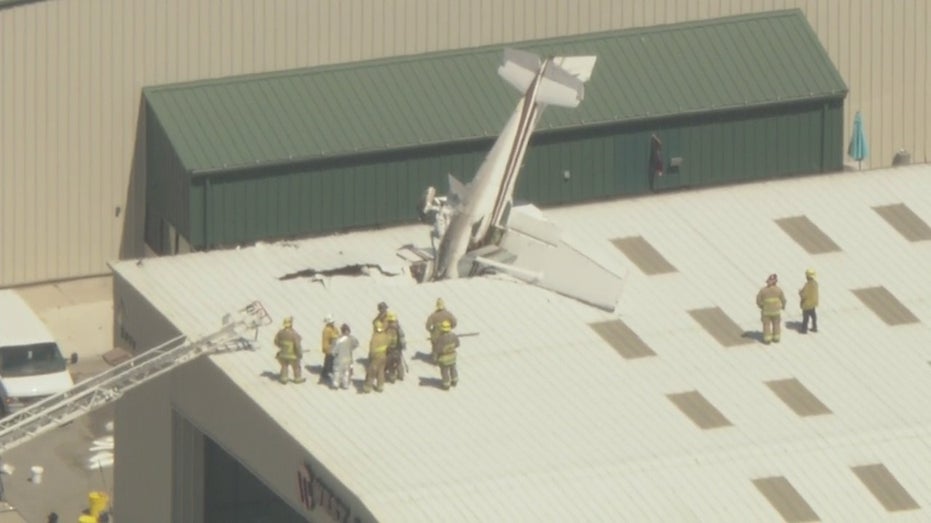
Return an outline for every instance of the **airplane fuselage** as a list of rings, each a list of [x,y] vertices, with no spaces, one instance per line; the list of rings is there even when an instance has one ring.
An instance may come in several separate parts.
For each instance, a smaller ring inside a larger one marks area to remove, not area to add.
[[[486,158],[463,194],[457,195],[460,200],[437,250],[433,275],[434,280],[459,277],[459,262],[467,252],[491,243],[496,228],[501,226],[513,201],[513,193],[527,147],[543,106],[537,103],[537,93],[550,61],[546,58],[540,65],[534,77]]]

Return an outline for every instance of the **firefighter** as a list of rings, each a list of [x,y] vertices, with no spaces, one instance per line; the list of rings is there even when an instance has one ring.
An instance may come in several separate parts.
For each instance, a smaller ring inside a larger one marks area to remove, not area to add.
[[[403,381],[405,376],[405,371],[402,351],[406,349],[406,340],[404,332],[398,321],[397,316],[393,311],[389,311],[386,316],[387,322],[386,331],[389,335],[390,341],[387,352],[386,371],[386,379],[389,383],[393,383],[396,379]]]
[[[368,393],[372,391],[374,381],[374,390],[382,393],[385,376],[385,371],[387,352],[388,347],[390,343],[390,335],[386,332],[384,323],[376,320],[374,323],[375,330],[370,341],[369,359],[367,367],[363,393]]]
[[[781,311],[785,309],[786,301],[783,291],[777,286],[778,278],[776,274],[771,274],[766,281],[766,285],[758,292],[756,300],[757,305],[761,312],[761,318],[763,326],[763,341],[765,345],[771,342],[779,343],[781,331]]]
[[[343,323],[340,329],[342,335],[335,340],[331,353],[334,358],[335,369],[331,383],[331,388],[339,387],[348,390],[352,374],[353,352],[358,346],[359,342],[351,333],[350,326]]]
[[[388,305],[384,301],[377,303],[377,308],[378,312],[376,316],[372,321],[373,329],[373,334],[375,331],[375,322],[381,322],[383,326],[387,325],[387,321]]]
[[[811,321],[811,332],[818,333],[816,308],[819,306],[819,287],[814,269],[808,268],[805,273],[806,281],[803,287],[799,292],[800,300],[800,306],[803,317],[800,332],[805,335],[808,331],[809,318]]]
[[[439,330],[440,332],[433,342],[433,353],[437,355],[437,362],[441,370],[442,384],[442,388],[446,390],[457,385],[458,381],[458,373],[456,363],[456,352],[460,344],[458,336],[452,330],[452,324],[449,320],[445,320],[440,323]]]
[[[429,315],[426,321],[425,328],[429,332],[431,343],[441,334],[440,324],[444,321],[448,321],[453,329],[457,326],[457,322],[456,318],[451,312],[446,309],[445,303],[442,298],[437,298],[435,311]],[[433,361],[436,362],[436,352],[432,352]]]
[[[322,351],[324,355],[324,359],[323,368],[321,372],[320,379],[320,383],[328,382],[332,383],[333,363],[332,345],[336,339],[340,336],[340,332],[335,325],[334,320],[331,314],[327,314],[324,319],[324,327],[322,333]]]
[[[301,337],[293,328],[293,317],[288,316],[283,321],[282,328],[279,330],[274,339],[274,344],[279,350],[276,357],[281,366],[279,377],[279,381],[285,385],[288,381],[288,367],[291,367],[293,375],[292,381],[295,383],[302,383],[306,380],[301,375],[301,362],[302,356]]]

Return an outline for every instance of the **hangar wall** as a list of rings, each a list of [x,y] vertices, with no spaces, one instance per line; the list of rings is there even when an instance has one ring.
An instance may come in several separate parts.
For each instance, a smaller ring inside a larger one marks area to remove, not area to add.
[[[106,273],[109,259],[142,256],[144,164],[140,91],[145,86],[510,41],[523,40],[797,7],[802,9],[851,89],[843,115],[848,133],[854,111],[862,110],[872,154],[864,166],[888,166],[898,148],[908,149],[914,162],[927,162],[931,146],[931,90],[926,89],[931,48],[931,5],[924,1],[816,0],[517,0],[501,3],[485,0],[388,0],[371,3],[364,0],[268,1],[179,0],[149,1],[64,0],[27,2],[0,0],[0,287]]]
[[[113,338],[115,346],[126,350],[134,355],[162,344],[180,336],[180,331],[176,328],[137,290],[130,285],[119,275],[113,275],[113,301],[114,307]]]
[[[207,357],[201,357],[128,391],[116,404],[115,423],[114,520],[140,522],[189,521],[193,523],[217,520],[203,515],[211,508],[204,505],[205,495],[218,486],[203,483],[207,476],[203,437],[208,437],[249,471],[294,512],[309,520],[325,520],[326,505],[320,499],[326,492],[330,509],[343,511],[348,521],[370,522],[376,520],[359,499],[305,451],[303,447],[249,397],[245,390],[235,383]]]
[[[779,176],[829,172],[841,169],[839,129],[843,99],[827,102],[794,104],[774,111],[763,109],[642,122],[592,130],[556,133],[534,137],[526,158],[525,172],[534,174],[520,178],[515,197],[541,205],[566,204],[673,189],[745,182]],[[419,198],[427,185],[445,189],[447,172],[468,183],[490,147],[490,140],[372,156],[353,162],[342,160],[306,168],[261,169],[212,177],[202,176],[162,201],[179,207],[182,219],[173,225],[166,219],[152,220],[146,238],[151,249],[163,254],[180,252],[179,243],[202,249],[234,246],[260,241],[415,222]],[[648,175],[650,135],[655,133],[663,140],[664,157],[682,157],[684,165],[652,180]],[[169,172],[163,185],[170,187],[184,186],[173,178]],[[186,199],[176,196],[190,194],[190,207],[181,209]],[[795,139],[776,140],[776,132]],[[162,234],[177,227],[178,235]],[[569,172],[572,183],[562,173]]]

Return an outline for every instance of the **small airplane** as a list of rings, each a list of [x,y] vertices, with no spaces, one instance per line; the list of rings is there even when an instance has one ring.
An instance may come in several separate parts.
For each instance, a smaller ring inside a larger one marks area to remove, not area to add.
[[[432,281],[491,273],[502,273],[613,312],[621,291],[621,278],[566,243],[558,229],[533,205],[514,205],[513,194],[526,150],[543,109],[549,105],[571,108],[577,107],[584,97],[584,83],[589,80],[596,61],[596,56],[549,57],[544,59],[525,51],[506,49],[498,74],[523,93],[501,133],[482,163],[472,181],[465,185],[449,174],[450,190],[446,196],[437,196],[434,188],[427,188],[421,214],[433,217],[435,226],[433,236],[440,241],[424,271],[424,279]]]

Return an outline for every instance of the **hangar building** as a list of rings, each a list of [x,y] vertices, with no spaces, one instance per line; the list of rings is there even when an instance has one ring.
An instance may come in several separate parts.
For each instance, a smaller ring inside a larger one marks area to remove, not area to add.
[[[165,254],[415,221],[419,197],[430,184],[445,192],[447,172],[467,182],[480,164],[519,95],[495,74],[505,45],[493,46],[143,89],[147,127],[146,242],[154,251]],[[544,55],[597,55],[594,77],[586,84],[586,100],[575,110],[553,108],[545,111],[527,154],[516,196],[543,205],[565,204],[688,187],[698,187],[841,170],[844,157],[843,103],[848,89],[800,9],[652,27],[595,33],[511,44]]]
[[[426,227],[411,226],[112,264],[123,336],[146,348],[181,333],[194,340],[219,328],[222,316],[258,298],[276,322],[258,332],[258,349],[202,357],[127,392],[117,405],[114,513],[119,521],[551,521],[916,521],[928,519],[931,495],[926,468],[931,459],[931,365],[931,283],[926,276],[931,250],[931,203],[926,196],[931,167],[916,167],[803,177],[551,209],[548,214],[580,247],[626,279],[624,293],[614,314],[499,276],[415,284],[394,252],[402,245],[427,243]],[[277,383],[272,339],[282,317],[292,314],[308,350],[304,363],[314,378],[322,359],[317,340],[325,313],[351,325],[365,348],[376,303],[383,300],[396,312],[408,335],[409,378],[376,395],[331,390],[312,379],[300,385]],[[459,387],[447,392],[437,388],[439,371],[423,359],[426,342],[422,323],[439,296],[458,317],[462,340]],[[763,345],[754,297],[769,273],[776,272],[789,300],[781,344]],[[821,287],[818,334],[795,333],[800,315],[794,297],[808,267],[816,269]],[[362,262],[369,271],[344,276],[339,269]]]
[[[871,154],[862,162],[863,169],[884,167],[901,157],[927,163],[931,149],[931,90],[927,89],[931,47],[931,4],[918,0],[879,2],[872,0],[623,0],[512,0],[504,3],[481,0],[275,0],[160,0],[121,0],[0,0],[0,287],[109,274],[108,261],[149,255],[145,241],[170,247],[175,234],[166,224],[162,239],[159,220],[146,233],[147,137],[146,109],[141,90],[147,87],[421,54],[711,19],[720,17],[800,8],[850,90],[844,104],[844,138],[850,137],[855,112],[861,112]],[[697,80],[690,64],[674,64],[656,94]],[[695,153],[682,150],[683,168],[697,167]],[[661,181],[678,184],[674,175]],[[667,67],[662,60],[652,66]]]

